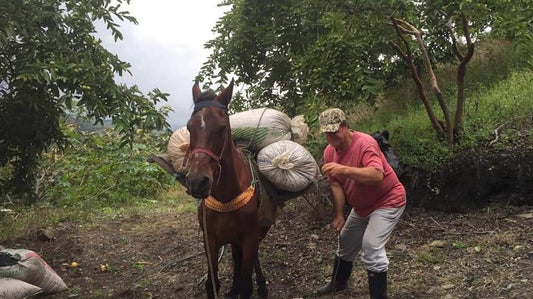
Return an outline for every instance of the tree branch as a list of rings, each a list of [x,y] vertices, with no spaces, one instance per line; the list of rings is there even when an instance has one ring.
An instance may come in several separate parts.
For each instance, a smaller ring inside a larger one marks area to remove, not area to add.
[[[466,67],[473,55],[474,51],[474,44],[472,43],[468,28],[468,21],[464,13],[461,13],[462,26],[464,34],[467,44],[467,52],[465,56],[461,60],[457,73],[457,84],[458,88],[457,95],[457,104],[455,114],[455,121],[453,125],[455,129],[459,129],[462,125],[462,117],[464,112],[465,92],[465,85]]]
[[[457,42],[454,30],[452,24],[453,17],[450,17],[449,21],[447,22],[447,26],[449,30],[452,42],[452,50],[455,55],[458,59],[460,61],[464,60],[463,59],[463,55],[460,52],[457,46]]]
[[[428,100],[421,80],[419,76],[413,61],[412,53],[410,49],[409,44],[402,33],[398,25],[398,19],[391,17],[391,20],[398,37],[401,39],[405,46],[405,52],[401,50],[401,47],[395,43],[391,43],[392,45],[404,59],[409,66],[410,70],[411,76],[416,86],[419,97],[423,103],[431,123],[439,135],[444,135],[444,131],[442,127],[438,121]]]

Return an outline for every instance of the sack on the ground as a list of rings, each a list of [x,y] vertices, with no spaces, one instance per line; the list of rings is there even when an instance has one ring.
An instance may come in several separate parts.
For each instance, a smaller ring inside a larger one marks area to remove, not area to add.
[[[298,192],[303,190],[311,183],[316,181],[316,178],[319,174],[319,169],[317,164],[313,157],[304,147],[297,143],[289,140],[283,140],[271,144],[262,149],[258,154],[257,158],[257,162],[259,170],[276,188],[287,191],[294,192]]]
[[[42,293],[42,289],[36,286],[32,285],[20,280],[9,278],[0,278],[0,298],[18,299],[29,298],[38,294]]]
[[[190,140],[190,136],[188,131],[186,127],[181,127],[174,132],[171,136],[168,143],[167,148],[167,152],[171,163],[174,170],[183,175],[186,171],[186,169],[183,165],[183,161],[188,149]]]
[[[291,140],[291,119],[284,113],[275,109],[265,108],[260,108],[251,110],[245,111],[230,115],[230,122],[232,137],[234,141],[243,141],[242,144],[246,145],[252,151],[257,152],[269,144],[282,140]]]
[[[308,126],[306,123],[303,115],[297,115],[291,119],[291,127],[292,137],[293,141],[294,141],[300,144],[304,143],[306,140],[307,135],[309,130]]]
[[[382,133],[378,131],[370,135],[377,141],[377,142],[386,159],[389,164],[393,169],[398,178],[402,175],[404,171],[402,165],[398,156],[396,155],[389,142],[389,132],[386,130],[382,132]]]
[[[36,253],[32,251],[23,249],[5,249],[1,251],[11,255],[15,258],[19,260],[16,265],[0,267],[0,277],[5,278],[12,278],[17,279],[38,287],[42,289],[45,294],[51,294],[67,290],[68,288],[64,282],[50,266]]]

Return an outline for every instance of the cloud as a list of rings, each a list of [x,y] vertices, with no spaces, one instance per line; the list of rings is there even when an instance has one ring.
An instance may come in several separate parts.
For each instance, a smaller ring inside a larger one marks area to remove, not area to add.
[[[132,1],[130,5],[124,8],[129,11],[139,22],[137,26],[127,22],[120,24],[124,39],[115,43],[112,37],[101,24],[97,25],[98,35],[102,40],[104,47],[113,53],[117,54],[121,60],[128,62],[132,65],[131,70],[133,76],[126,75],[117,80],[130,85],[137,84],[141,90],[146,93],[154,88],[158,88],[162,91],[170,94],[168,104],[173,107],[174,111],[170,116],[169,122],[175,129],[185,125],[192,111],[192,100],[191,91],[194,79],[210,53],[202,46],[214,36],[211,30],[227,8],[217,7],[217,0],[180,1],[170,0],[152,0],[150,1]]]

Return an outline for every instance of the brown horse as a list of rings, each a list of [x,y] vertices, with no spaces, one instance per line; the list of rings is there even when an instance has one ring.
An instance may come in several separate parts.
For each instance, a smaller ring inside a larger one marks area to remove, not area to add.
[[[192,196],[202,201],[198,209],[198,219],[204,234],[204,246],[207,254],[209,273],[206,287],[208,298],[215,298],[220,288],[218,274],[217,253],[223,245],[231,243],[233,263],[233,283],[226,296],[233,297],[250,298],[253,290],[252,273],[255,267],[259,296],[267,297],[266,282],[258,261],[258,249],[260,241],[265,237],[269,227],[262,224],[258,213],[259,205],[257,192],[255,192],[255,176],[247,157],[233,144],[227,107],[232,97],[233,81],[218,95],[211,91],[201,92],[197,82],[193,87],[193,100],[195,107],[187,126],[190,133],[190,144],[186,162],[189,168],[186,178],[187,186]]]

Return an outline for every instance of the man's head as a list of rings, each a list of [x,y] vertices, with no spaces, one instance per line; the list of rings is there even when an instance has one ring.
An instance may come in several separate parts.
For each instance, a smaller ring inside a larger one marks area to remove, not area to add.
[[[324,133],[332,133],[337,131],[341,125],[346,123],[346,118],[344,112],[338,108],[331,108],[322,112],[319,117],[320,130]]]
[[[331,108],[324,111],[320,114],[319,119],[320,128],[321,132],[325,133],[327,142],[338,150],[342,150],[350,145],[352,140],[351,136],[352,136],[347,124],[345,115],[343,111],[337,108]]]

